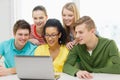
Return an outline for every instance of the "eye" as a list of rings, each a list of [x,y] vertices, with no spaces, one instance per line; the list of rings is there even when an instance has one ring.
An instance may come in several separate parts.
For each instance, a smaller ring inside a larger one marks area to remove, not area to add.
[[[61,16],[65,17],[67,15],[64,14]]]
[[[44,19],[44,17],[39,17],[39,19]]]
[[[35,17],[32,19],[36,20],[38,18]]]
[[[73,15],[69,15],[69,17],[73,17]]]
[[[50,36],[56,36],[58,34],[53,34]]]
[[[45,36],[49,36],[49,34],[45,34]]]
[[[80,31],[79,30],[79,34],[82,34],[84,32]]]

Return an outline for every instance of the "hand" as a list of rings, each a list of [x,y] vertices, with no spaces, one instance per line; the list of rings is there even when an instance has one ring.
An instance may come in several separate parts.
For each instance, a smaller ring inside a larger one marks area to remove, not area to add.
[[[40,42],[36,39],[29,39],[29,41],[36,45],[40,45]]]
[[[68,42],[66,45],[66,46],[69,50],[73,48],[74,44],[73,42]]]
[[[10,73],[9,69],[6,68],[2,66],[0,66],[0,76],[5,76],[10,74]]]
[[[81,79],[92,79],[93,77],[89,72],[85,71],[78,71],[76,74],[77,77]]]
[[[69,50],[73,48],[73,46],[77,44],[77,40],[73,40],[75,41],[68,42],[66,45],[66,46]]]

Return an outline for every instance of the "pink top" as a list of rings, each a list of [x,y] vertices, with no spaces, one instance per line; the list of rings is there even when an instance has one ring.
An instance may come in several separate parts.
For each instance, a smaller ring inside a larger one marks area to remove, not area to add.
[[[37,39],[40,43],[41,44],[45,44],[45,43],[44,39],[42,35],[37,34],[36,27],[37,26],[33,24],[32,26],[31,24],[31,31],[30,38],[32,38]]]

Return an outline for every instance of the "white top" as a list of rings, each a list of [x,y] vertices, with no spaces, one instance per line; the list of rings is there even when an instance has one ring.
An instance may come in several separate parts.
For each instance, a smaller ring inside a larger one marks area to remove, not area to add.
[[[92,53],[92,50],[88,51],[91,57]]]

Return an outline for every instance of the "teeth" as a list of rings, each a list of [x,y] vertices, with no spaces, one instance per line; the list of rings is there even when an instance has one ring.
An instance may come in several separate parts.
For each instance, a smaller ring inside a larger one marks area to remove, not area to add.
[[[54,42],[50,41],[49,41],[50,44]]]
[[[69,21],[66,21],[66,23],[69,23]]]

